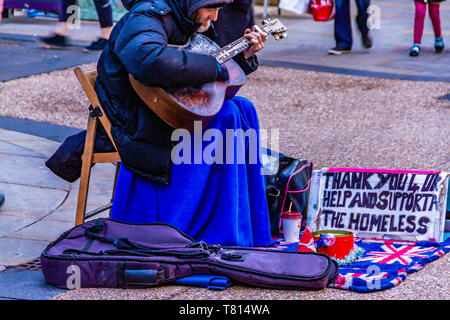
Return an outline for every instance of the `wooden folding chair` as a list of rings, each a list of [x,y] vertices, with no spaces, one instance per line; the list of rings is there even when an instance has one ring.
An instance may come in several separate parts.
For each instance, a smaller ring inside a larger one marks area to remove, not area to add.
[[[91,104],[89,108],[89,112],[84,152],[82,158],[82,167],[76,213],[75,226],[84,223],[84,220],[111,208],[113,199],[116,182],[121,160],[111,134],[111,124],[104,111],[100,103],[97,95],[94,89],[97,75],[97,71],[84,72],[81,68],[76,67],[74,71],[81,85]],[[91,211],[86,213],[87,200],[88,196],[91,168],[93,163],[117,163],[112,195],[111,202]],[[94,149],[95,143],[96,132],[98,120],[100,121],[116,150],[115,152],[103,153],[96,153]]]

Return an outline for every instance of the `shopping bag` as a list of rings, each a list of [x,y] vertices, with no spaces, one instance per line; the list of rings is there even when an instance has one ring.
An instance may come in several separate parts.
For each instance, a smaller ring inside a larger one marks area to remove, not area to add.
[[[311,12],[315,21],[326,21],[333,20],[335,16],[336,11],[335,6],[335,1],[333,0],[311,0]]]
[[[312,0],[280,0],[279,3],[279,7],[280,9],[289,11],[293,12],[297,14],[302,14],[307,13],[309,12],[310,2]]]

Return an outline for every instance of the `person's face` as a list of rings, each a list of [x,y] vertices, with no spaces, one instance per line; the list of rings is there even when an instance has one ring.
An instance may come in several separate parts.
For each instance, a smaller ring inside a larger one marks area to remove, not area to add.
[[[216,21],[218,17],[218,15],[220,8],[202,8],[198,10],[197,10],[194,16],[195,22],[200,23],[203,25],[196,31],[200,32],[204,32],[209,29],[211,21]]]

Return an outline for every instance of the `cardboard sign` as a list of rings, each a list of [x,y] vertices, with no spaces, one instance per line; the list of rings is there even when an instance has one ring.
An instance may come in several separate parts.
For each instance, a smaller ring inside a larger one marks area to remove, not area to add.
[[[314,172],[311,185],[308,212],[310,230],[345,230],[352,231],[357,237],[370,238],[385,238],[416,241],[424,240],[443,241],[447,196],[448,181],[449,173],[434,171],[381,170],[373,169],[323,168],[322,170]]]

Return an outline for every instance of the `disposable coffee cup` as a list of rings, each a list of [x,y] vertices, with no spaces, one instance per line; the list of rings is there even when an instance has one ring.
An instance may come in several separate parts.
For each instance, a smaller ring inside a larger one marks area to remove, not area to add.
[[[301,213],[292,211],[287,211],[289,212],[283,212],[281,216],[283,228],[284,236],[284,240],[288,242],[297,242],[299,241],[299,237],[301,225],[302,217]]]

